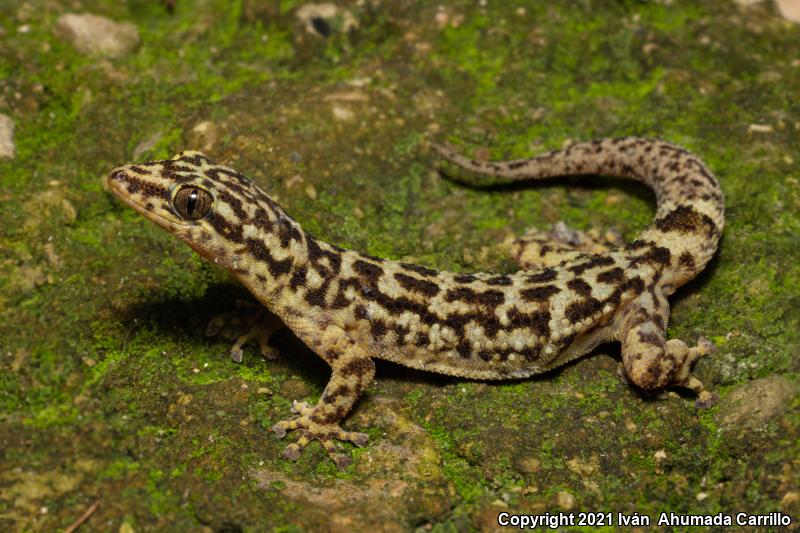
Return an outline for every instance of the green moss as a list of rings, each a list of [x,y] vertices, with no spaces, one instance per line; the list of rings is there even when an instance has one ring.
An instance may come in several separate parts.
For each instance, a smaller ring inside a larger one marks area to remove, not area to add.
[[[488,494],[484,486],[485,482],[480,474],[470,467],[466,460],[455,452],[454,437],[451,433],[452,429],[441,427],[426,427],[426,429],[437,446],[442,459],[442,471],[445,476],[454,486],[459,496],[468,506],[476,503]]]
[[[125,479],[130,473],[138,471],[141,467],[140,463],[127,459],[119,459],[108,464],[99,474],[102,478],[108,478],[114,480]]]
[[[162,470],[155,469],[148,472],[148,480],[145,488],[149,501],[147,502],[150,511],[156,516],[162,516],[172,511],[179,502],[178,497],[168,488],[165,480],[169,478]]]

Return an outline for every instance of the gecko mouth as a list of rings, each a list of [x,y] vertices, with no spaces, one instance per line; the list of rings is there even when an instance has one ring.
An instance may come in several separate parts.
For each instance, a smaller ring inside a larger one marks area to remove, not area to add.
[[[124,203],[132,208],[156,224],[165,229],[173,231],[177,231],[186,225],[165,217],[156,212],[155,209],[146,207],[131,197],[130,192],[126,189],[125,184],[129,182],[127,173],[122,168],[111,171],[106,180],[109,190]]]
[[[106,180],[109,190],[124,203],[158,226],[168,231],[185,242],[192,248],[204,257],[213,261],[218,264],[224,264],[225,252],[213,248],[199,241],[193,233],[197,225],[196,221],[185,221],[173,214],[170,207],[166,203],[158,206],[151,203],[150,199],[159,204],[166,201],[164,197],[157,195],[150,196],[144,199],[137,197],[137,193],[131,192],[130,187],[135,184],[136,177],[132,180],[123,166],[111,171]],[[165,209],[168,216],[163,215]],[[167,192],[162,195],[167,197]]]

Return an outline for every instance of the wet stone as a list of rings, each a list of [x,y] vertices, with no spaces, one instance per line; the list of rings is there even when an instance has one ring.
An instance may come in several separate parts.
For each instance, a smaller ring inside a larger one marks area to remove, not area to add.
[[[720,424],[725,427],[739,427],[751,429],[756,429],[764,425],[772,419],[782,414],[789,406],[798,393],[798,387],[784,377],[777,375],[751,381],[740,385],[721,401],[717,418]]]
[[[70,14],[63,14],[58,20],[54,29],[56,36],[68,42],[80,52],[87,55],[112,58],[118,58],[129,54],[137,47],[140,41],[139,33],[136,27],[128,22],[117,22],[104,17],[92,14]]]

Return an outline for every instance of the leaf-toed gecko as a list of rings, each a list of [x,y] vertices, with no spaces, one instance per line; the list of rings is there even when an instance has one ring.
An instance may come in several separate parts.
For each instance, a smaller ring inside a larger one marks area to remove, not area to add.
[[[240,360],[242,343],[258,334],[263,341],[277,328],[275,316],[330,365],[333,373],[317,404],[294,403],[295,418],[279,422],[272,427],[281,438],[289,430],[299,430],[299,439],[287,447],[283,455],[293,460],[311,440],[318,440],[340,467],[349,463],[350,457],[337,451],[336,439],[364,446],[368,435],[344,430],[339,425],[374,377],[374,358],[386,359],[413,368],[468,378],[491,380],[522,378],[558,367],[585,354],[604,341],[621,341],[624,373],[629,381],[646,391],[678,386],[698,392],[697,404],[711,403],[713,397],[691,373],[693,363],[713,348],[704,337],[691,349],[682,340],[664,338],[669,312],[667,297],[702,270],[716,251],[724,223],[723,199],[718,182],[698,158],[681,148],[662,141],[637,138],[619,138],[576,144],[529,159],[504,162],[473,161],[445,147],[434,145],[442,156],[468,171],[493,177],[491,184],[568,175],[610,175],[636,179],[656,191],[657,217],[634,242],[600,253],[585,253],[562,244],[553,246],[536,239],[520,242],[517,255],[524,269],[512,274],[460,274],[374,257],[328,244],[305,232],[273,199],[240,173],[195,151],[183,152],[168,160],[120,166],[106,178],[111,191],[127,204],[186,243],[204,257],[232,272],[271,313],[262,328],[239,339],[231,355]]]

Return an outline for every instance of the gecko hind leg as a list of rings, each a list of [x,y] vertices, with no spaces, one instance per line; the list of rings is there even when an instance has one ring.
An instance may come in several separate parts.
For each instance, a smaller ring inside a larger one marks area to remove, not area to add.
[[[713,344],[704,337],[700,337],[696,346],[690,348],[686,343],[678,339],[665,340],[665,326],[668,310],[665,299],[659,302],[658,310],[647,311],[650,306],[635,303],[627,311],[622,323],[620,338],[622,345],[622,354],[624,370],[629,380],[640,388],[651,391],[671,387],[681,387],[690,389],[697,394],[695,405],[700,408],[711,407],[716,401],[716,396],[705,389],[704,385],[691,371],[693,365],[700,358],[713,352]]]
[[[225,337],[236,338],[231,348],[230,355],[232,360],[238,363],[242,361],[243,355],[243,346],[254,339],[258,342],[261,354],[268,360],[275,360],[278,355],[278,350],[270,345],[269,341],[272,335],[285,327],[281,320],[259,304],[242,300],[237,300],[235,310],[216,316],[209,323],[205,333],[209,338],[223,332]]]
[[[519,265],[525,269],[532,269],[556,266],[565,261],[575,259],[583,255],[601,253],[625,244],[615,231],[608,231],[602,236],[597,230],[590,230],[586,232],[571,229],[563,222],[558,222],[549,230],[543,230],[533,229],[529,230],[512,244],[512,254]]]
[[[332,366],[332,375],[317,404],[310,406],[304,402],[294,402],[292,411],[300,416],[278,422],[272,428],[279,438],[284,437],[289,430],[301,430],[297,442],[287,445],[283,456],[291,460],[297,460],[302,449],[313,440],[319,440],[323,447],[339,468],[344,468],[349,465],[352,459],[348,454],[341,453],[334,440],[348,441],[358,446],[367,444],[368,436],[364,433],[344,431],[339,424],[372,381],[375,371],[375,365],[359,346],[345,335],[341,334],[331,343],[322,342],[326,349],[320,355]],[[336,335],[332,329],[322,335],[332,337]]]

